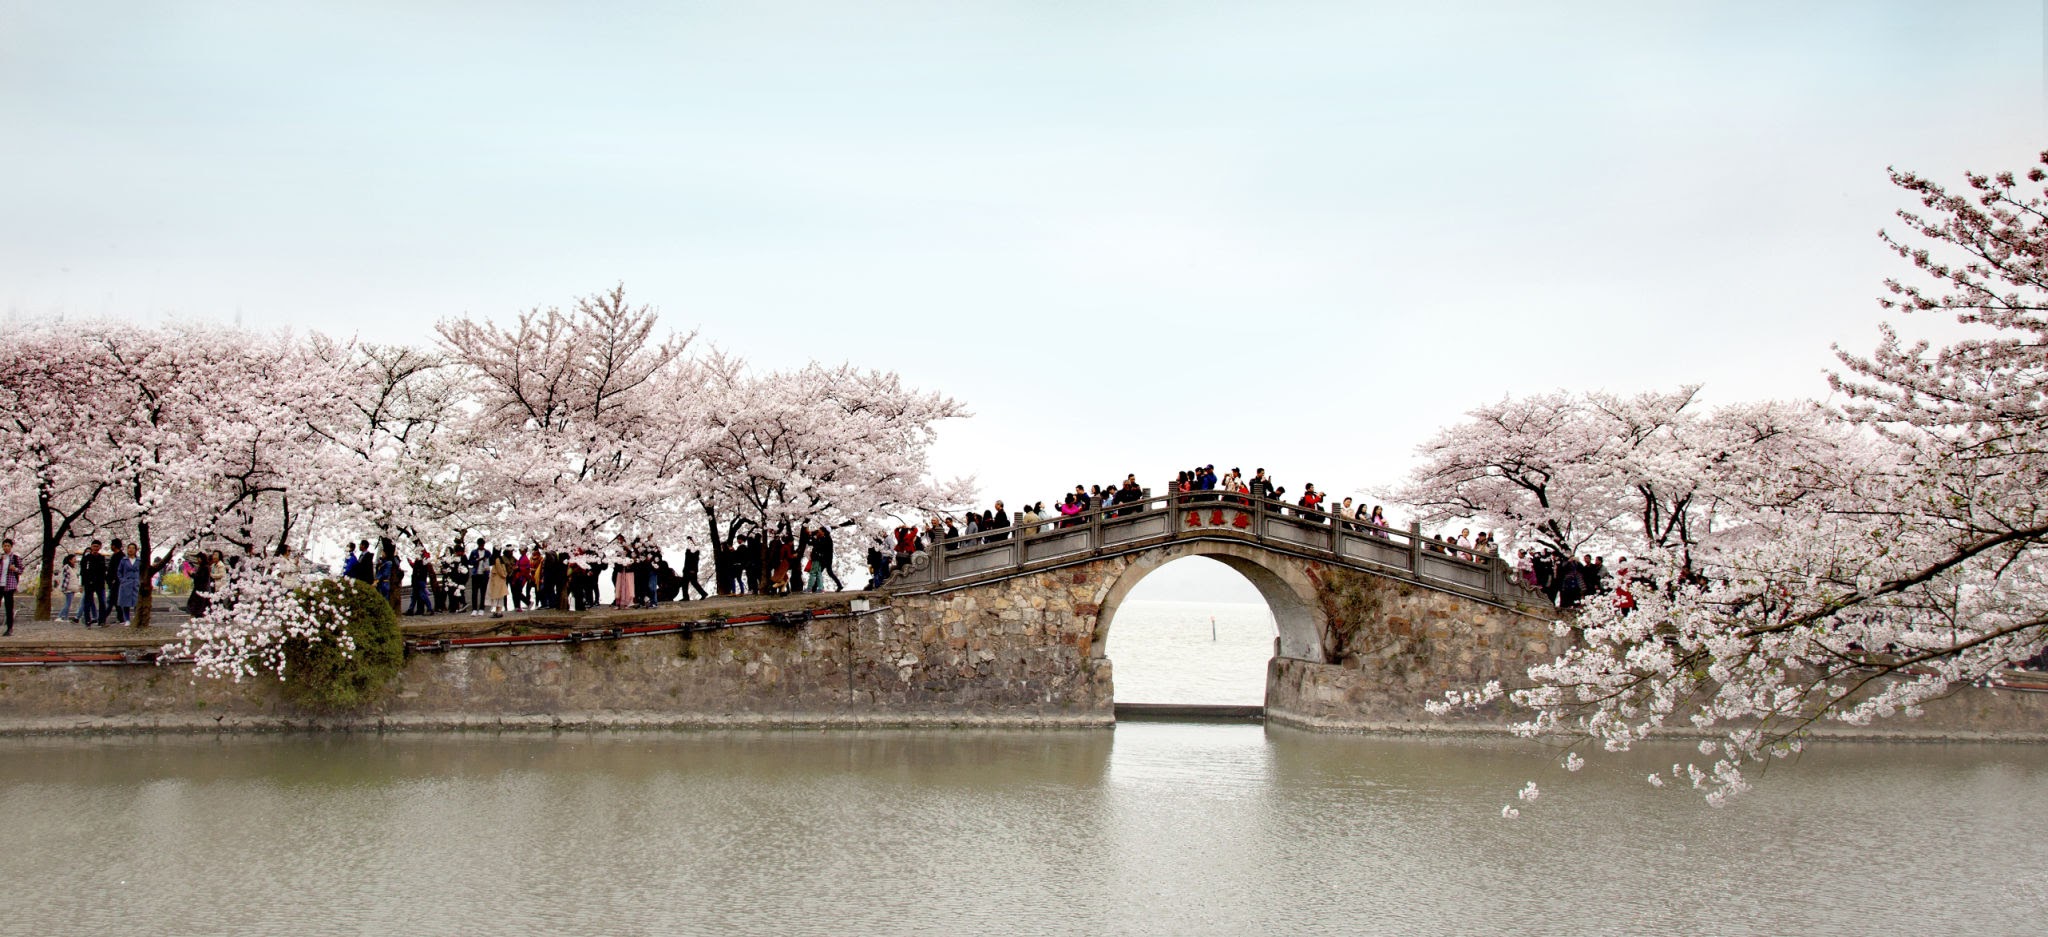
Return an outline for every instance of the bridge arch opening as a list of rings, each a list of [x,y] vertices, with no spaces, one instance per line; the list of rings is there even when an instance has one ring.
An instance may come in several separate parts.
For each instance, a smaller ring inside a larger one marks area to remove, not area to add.
[[[1111,660],[1115,698],[1121,702],[1213,703],[1240,704],[1264,702],[1270,662],[1274,656],[1323,661],[1325,622],[1312,585],[1297,568],[1263,555],[1226,544],[1190,544],[1141,558],[1116,576],[1099,604],[1092,645],[1097,655]]]

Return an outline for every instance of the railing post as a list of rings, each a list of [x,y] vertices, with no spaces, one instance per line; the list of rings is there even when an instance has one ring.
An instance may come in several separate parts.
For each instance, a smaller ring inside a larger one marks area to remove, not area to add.
[[[1169,533],[1171,537],[1177,538],[1183,531],[1183,512],[1190,509],[1190,505],[1182,504],[1180,500],[1181,494],[1169,485],[1169,492],[1165,503],[1169,516]]]
[[[1409,567],[1412,575],[1418,580],[1422,578],[1421,561],[1421,529],[1419,521],[1411,521],[1409,532]]]
[[[949,543],[941,532],[934,532],[932,545],[930,551],[930,563],[934,584],[942,582],[945,578],[946,557],[949,550]]]
[[[1089,548],[1091,552],[1100,552],[1103,547],[1102,520],[1106,509],[1106,498],[1104,507],[1097,509],[1089,513],[1088,528]]]

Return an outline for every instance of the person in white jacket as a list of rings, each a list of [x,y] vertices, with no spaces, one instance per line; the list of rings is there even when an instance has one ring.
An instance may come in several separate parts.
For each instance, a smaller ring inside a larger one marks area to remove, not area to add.
[[[74,601],[80,590],[80,584],[77,554],[68,554],[63,557],[57,587],[64,597],[64,603],[58,619],[68,621],[74,620],[72,613]]]

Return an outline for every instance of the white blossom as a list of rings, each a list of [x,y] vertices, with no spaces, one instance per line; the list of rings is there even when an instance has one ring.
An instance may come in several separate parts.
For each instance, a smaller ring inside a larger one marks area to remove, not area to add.
[[[1878,350],[1868,358],[1839,352],[1844,371],[1830,379],[1841,406],[1738,405],[1695,416],[1692,387],[1665,396],[1543,395],[1484,408],[1431,444],[1407,495],[1429,512],[1491,518],[1510,531],[1572,553],[1591,543],[1629,551],[1633,611],[1593,600],[1561,622],[1576,640],[1559,658],[1531,668],[1507,699],[1532,715],[1513,727],[1523,737],[1583,736],[1616,753],[1670,730],[1704,735],[1699,762],[1673,765],[1670,773],[1717,807],[1750,787],[1745,765],[1794,754],[1817,719],[1859,725],[1906,716],[1961,686],[1988,682],[2048,641],[2048,448],[2048,237],[2048,192],[2024,193],[2012,175],[1967,176],[1970,194],[1954,194],[1912,173],[1893,174],[1930,213],[1900,213],[1910,234],[1885,241],[1933,283],[1925,287],[1888,281],[1888,309],[1952,312],[1968,333],[1943,347],[1905,342],[1882,324]],[[1471,694],[1451,693],[1432,712],[1467,704]],[[2048,171],[2035,167],[2027,181],[2048,182]]]
[[[191,661],[198,676],[236,681],[260,675],[286,678],[285,645],[295,639],[314,641],[331,637],[346,655],[356,651],[352,637],[341,626],[343,610],[314,593],[304,597],[294,594],[295,575],[278,563],[246,562],[211,591],[209,611],[181,625],[176,642],[165,646],[160,661]]]

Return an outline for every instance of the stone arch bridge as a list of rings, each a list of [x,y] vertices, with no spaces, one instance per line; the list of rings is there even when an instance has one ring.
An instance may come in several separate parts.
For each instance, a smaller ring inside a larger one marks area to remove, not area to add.
[[[1422,701],[1498,678],[1512,684],[1532,663],[1553,658],[1563,648],[1550,631],[1555,612],[1542,595],[1524,589],[1500,559],[1471,562],[1418,530],[1385,528],[1240,496],[1203,491],[1112,506],[1043,524],[979,534],[915,555],[884,584],[905,651],[896,659],[902,679],[943,695],[951,685],[971,694],[955,702],[1102,715],[1113,713],[1112,669],[1104,651],[1121,602],[1149,572],[1177,558],[1207,556],[1239,572],[1257,588],[1274,615],[1279,632],[1265,690],[1268,719],[1314,726],[1359,728],[1438,720],[1423,713]]]
[[[1210,556],[1249,578],[1270,605],[1280,630],[1265,689],[1268,720],[1326,728],[1445,727],[1421,705],[1446,690],[1514,678],[1556,651],[1546,602],[1521,590],[1498,564],[1465,561],[1415,530],[1389,530],[1265,503],[1207,494],[1210,500],[1148,499],[1030,528],[990,532],[919,555],[877,592],[832,599],[782,598],[774,615],[756,608],[729,621],[686,604],[603,616],[593,630],[555,612],[531,616],[516,630],[416,639],[403,671],[376,702],[348,714],[311,713],[284,697],[275,681],[203,681],[140,658],[159,638],[121,655],[1,660],[0,732],[101,727],[200,729],[297,726],[828,725],[1104,726],[1115,720],[1111,664],[1104,651],[1121,603],[1152,569],[1183,556]],[[1498,723],[1497,712],[1461,715],[1476,724]]]

